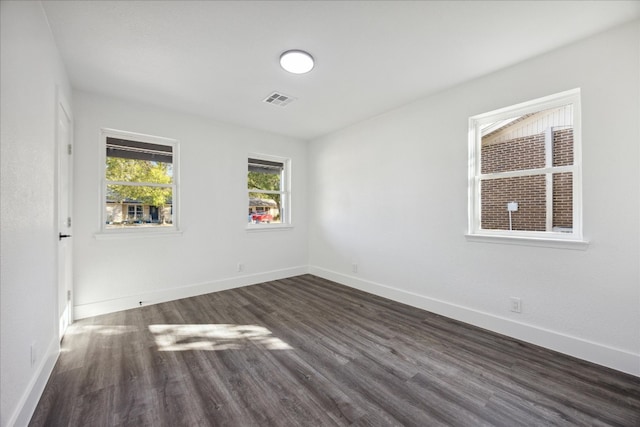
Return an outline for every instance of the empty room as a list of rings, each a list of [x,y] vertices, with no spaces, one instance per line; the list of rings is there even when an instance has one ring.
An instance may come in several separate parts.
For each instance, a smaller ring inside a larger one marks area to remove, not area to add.
[[[640,426],[640,1],[34,1],[0,0],[1,260],[0,426]]]

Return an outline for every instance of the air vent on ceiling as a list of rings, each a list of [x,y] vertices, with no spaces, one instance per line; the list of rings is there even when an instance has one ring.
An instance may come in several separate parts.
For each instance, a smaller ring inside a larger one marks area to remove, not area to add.
[[[277,92],[274,92],[262,101],[266,103],[283,107],[294,101],[296,98]]]

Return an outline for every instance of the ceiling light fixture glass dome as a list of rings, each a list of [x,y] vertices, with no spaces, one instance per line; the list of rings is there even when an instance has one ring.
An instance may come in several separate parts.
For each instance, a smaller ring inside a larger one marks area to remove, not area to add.
[[[280,64],[285,71],[296,74],[303,74],[312,70],[314,66],[314,58],[308,53],[301,50],[288,50],[280,55]]]

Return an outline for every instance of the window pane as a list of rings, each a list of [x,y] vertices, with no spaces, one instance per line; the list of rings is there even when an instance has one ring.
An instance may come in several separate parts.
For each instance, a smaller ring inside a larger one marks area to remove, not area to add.
[[[108,181],[135,182],[142,182],[168,184],[173,182],[173,155],[172,146],[131,141],[113,138],[107,138],[106,156],[106,177]]]
[[[106,214],[106,228],[141,227],[154,227],[169,226],[173,225],[172,196],[172,189],[146,186],[114,185],[107,185],[107,199],[105,204]]]
[[[148,183],[169,184],[173,183],[173,171],[172,164],[139,160],[107,157],[106,180],[111,181]]]
[[[249,159],[248,164],[248,189],[251,190],[281,191],[282,179],[282,173],[284,169],[284,165],[282,163],[257,159]]]
[[[574,161],[573,138],[573,127],[566,127],[568,128],[556,129],[554,127],[553,140],[553,167],[573,165]]]
[[[569,104],[561,107],[545,110],[491,123],[481,127],[481,173],[485,174],[509,171],[568,165],[573,164],[573,106]],[[545,154],[547,150],[551,151],[548,159]]]
[[[248,218],[248,223],[282,223],[282,194],[271,194],[251,193],[250,191],[249,195]]]
[[[106,143],[107,157],[115,157],[129,159],[134,159],[143,160],[166,163],[173,163],[173,147],[170,145],[149,143],[130,140],[118,139],[120,138],[106,137]]]
[[[505,178],[486,180],[481,181],[481,229],[534,231],[546,231],[546,175],[531,175],[533,176]],[[508,203],[517,202],[517,211],[511,212],[511,227],[510,229]]]
[[[573,176],[571,172],[565,173],[557,173],[553,174],[553,231],[560,232],[572,232],[573,226]]]

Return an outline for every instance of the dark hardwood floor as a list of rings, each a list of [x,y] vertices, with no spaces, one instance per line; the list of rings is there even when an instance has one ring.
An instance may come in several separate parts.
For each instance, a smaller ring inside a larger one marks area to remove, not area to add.
[[[307,275],[85,319],[72,325],[62,343],[63,350],[32,419],[31,426],[371,426],[536,426],[559,425],[600,426],[640,426],[640,379],[330,282],[312,275]]]

